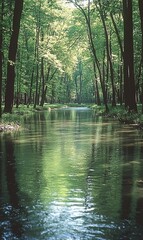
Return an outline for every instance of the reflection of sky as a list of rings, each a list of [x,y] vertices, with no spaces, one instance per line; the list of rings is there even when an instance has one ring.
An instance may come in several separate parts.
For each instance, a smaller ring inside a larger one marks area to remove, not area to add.
[[[59,4],[61,1],[64,2],[65,6],[68,6],[69,8],[73,8],[76,6],[72,3],[72,1],[68,0],[59,0]],[[81,1],[77,1],[79,3],[77,4],[81,4],[79,5],[83,7],[87,6],[88,2],[88,0],[79,0]],[[91,0],[90,2],[92,3],[94,1]],[[73,0],[74,3],[75,1],[76,3],[76,1]]]
[[[71,239],[90,239],[96,236],[97,237],[104,237],[104,233],[102,230],[105,228],[112,228],[113,224],[109,223],[107,224],[102,216],[98,215],[95,211],[95,207],[91,206],[91,208],[85,208],[84,202],[83,199],[71,199],[71,203],[70,201],[65,203],[63,198],[56,201],[51,202],[47,209],[46,208],[42,211],[39,211],[39,214],[35,220],[42,219],[42,222],[40,223],[43,227],[43,231],[41,233],[41,237],[43,234],[44,240],[47,234],[48,238],[49,239],[62,239],[60,240],[66,239],[64,240]]]

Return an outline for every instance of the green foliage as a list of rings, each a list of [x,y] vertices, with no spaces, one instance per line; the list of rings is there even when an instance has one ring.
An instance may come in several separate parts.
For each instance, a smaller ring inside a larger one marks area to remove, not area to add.
[[[85,14],[90,22],[92,36],[98,62],[100,67],[104,85],[107,92],[109,105],[112,100],[112,92],[111,75],[109,65],[109,60],[106,51],[106,42],[104,30],[100,15],[100,10],[104,16],[109,38],[110,50],[113,65],[114,75],[114,81],[117,103],[125,101],[121,97],[124,88],[123,77],[123,60],[116,32],[112,22],[110,14],[112,13],[114,18],[117,29],[123,45],[123,28],[122,1],[111,1],[101,0],[101,9],[99,7],[99,1],[94,0],[88,8],[87,5],[82,6],[82,1],[68,1],[71,2],[77,2],[81,8],[64,4],[64,1],[55,0],[49,1],[46,0],[34,1],[25,0],[23,14],[21,21],[21,27],[19,37],[19,44],[16,64],[15,95],[15,102],[18,95],[19,104],[24,102],[24,93],[26,96],[26,103],[31,96],[30,104],[34,103],[35,96],[37,90],[39,97],[39,101],[35,104],[39,107],[44,88],[47,87],[45,102],[58,102],[62,103],[73,102],[77,100],[77,93],[81,95],[81,102],[96,102],[95,94],[96,96],[95,80],[97,80],[99,89],[99,94],[102,102],[102,90],[100,80],[100,75],[97,66],[94,73],[93,62],[93,56],[91,52],[91,47],[88,38],[87,23],[85,19]],[[4,6],[3,33],[3,81],[2,98],[5,99],[5,81],[7,73],[7,61],[11,61],[8,57],[8,49],[11,32],[11,27],[13,14],[14,0],[10,3],[6,2]],[[133,5],[134,24],[135,76],[138,94],[141,92],[142,80],[142,75],[139,76],[139,71],[141,56],[141,48],[142,44],[139,12],[138,7],[138,2],[134,0]],[[43,77],[42,74],[42,67],[43,69]],[[102,111],[99,106],[99,111]]]

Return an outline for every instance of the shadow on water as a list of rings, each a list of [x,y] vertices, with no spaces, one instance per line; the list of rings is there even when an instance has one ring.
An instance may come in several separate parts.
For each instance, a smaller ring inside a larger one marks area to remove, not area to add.
[[[142,161],[141,162],[140,166],[138,179],[137,184],[137,193],[136,193],[138,196],[136,207],[136,223],[142,226],[143,228],[143,146],[141,145],[139,150],[140,154],[140,157]]]
[[[25,212],[24,208],[21,205],[21,196],[19,196],[19,189],[17,180],[16,175],[17,168],[15,158],[15,144],[12,137],[10,133],[3,136],[5,137],[1,136],[0,141],[1,150],[0,152],[1,156],[0,167],[0,174],[1,178],[0,185],[0,233],[0,239],[20,239],[22,236],[24,232],[24,222],[22,217]]]
[[[131,207],[132,201],[132,197],[134,178],[133,180],[134,172],[132,161],[134,161],[135,155],[135,142],[132,142],[131,146],[127,146],[123,144],[122,147],[122,151],[124,158],[123,157],[123,162],[122,177],[122,194],[121,207],[122,211],[121,214],[121,219],[129,219],[131,211],[132,205]],[[131,140],[135,141],[134,138]],[[129,133],[128,134],[129,136]]]
[[[114,130],[117,135],[118,125],[113,125],[104,128],[104,122],[98,127],[98,131],[96,125],[92,124],[92,132],[95,138],[91,146],[91,154],[87,173],[86,184],[87,188],[86,195],[86,207],[88,208],[89,204],[96,203],[96,211],[107,220],[105,224],[99,223],[98,228],[103,230],[106,236],[105,239],[126,239],[143,240],[143,182],[143,162],[138,159],[142,159],[143,154],[142,145],[138,148],[136,144],[137,139],[134,136],[133,130],[119,134],[118,141],[114,135]],[[109,229],[105,227],[106,223],[110,225]],[[104,140],[104,135],[107,138]],[[94,199],[91,200],[91,195]],[[103,136],[103,142],[101,139]],[[110,137],[112,137],[112,142],[110,138]],[[97,144],[99,140],[100,144]]]

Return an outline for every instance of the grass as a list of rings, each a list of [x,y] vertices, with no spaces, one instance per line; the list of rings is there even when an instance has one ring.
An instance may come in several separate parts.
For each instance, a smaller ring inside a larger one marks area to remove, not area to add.
[[[128,124],[143,124],[143,115],[141,111],[141,105],[138,105],[138,113],[132,112],[129,113],[125,108],[126,107],[118,105],[115,107],[111,107],[113,106],[109,105],[109,113],[107,113],[105,112],[105,108],[102,104],[101,106],[94,105],[89,106],[94,110],[96,114],[101,115],[107,117],[115,118],[119,120],[121,123]]]
[[[26,116],[30,116],[32,112],[33,114],[32,107],[28,108],[26,106],[22,105],[18,108],[15,108],[14,106],[12,114],[8,113],[3,113],[1,118],[0,121],[0,127],[3,126],[6,128],[6,126],[10,125],[15,127],[16,128],[18,127],[16,126],[22,125],[23,121],[23,117]]]

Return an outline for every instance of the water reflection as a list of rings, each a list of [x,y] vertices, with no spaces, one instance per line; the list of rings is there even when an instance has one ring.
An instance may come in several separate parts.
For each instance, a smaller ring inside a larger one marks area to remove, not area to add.
[[[14,149],[14,143],[12,139],[10,134],[5,136],[7,137],[6,138],[4,142],[3,151],[2,153],[3,157],[2,161],[3,167],[1,174],[4,174],[5,171],[5,177],[4,175],[5,183],[2,178],[2,180],[0,185],[2,190],[1,193],[1,197],[3,206],[1,214],[1,222],[3,222],[1,230],[1,239],[16,237],[19,238],[22,236],[23,229],[22,231],[21,214],[21,212],[20,199],[18,195],[19,190],[18,188],[18,184],[16,178],[16,167]],[[3,202],[2,193],[5,197],[6,202],[5,203]],[[5,189],[3,189],[2,183],[5,184]],[[5,237],[5,229],[7,229],[7,234]]]
[[[143,156],[142,141],[141,137],[135,129],[120,125],[117,122],[94,116],[93,111],[82,109],[65,109],[48,112],[35,114],[31,119],[25,119],[25,131],[12,135],[1,138],[1,152],[2,160],[0,164],[1,168],[0,198],[1,202],[0,215],[1,221],[0,226],[1,234],[1,238],[12,239],[56,239],[60,240],[75,239],[104,239],[108,240],[129,239],[142,240],[143,229],[142,231],[143,222],[142,218],[143,200],[143,185],[142,179],[143,165],[142,160]]]
[[[139,149],[139,153],[140,159],[141,159],[140,164],[137,170],[138,170],[138,177],[136,183],[136,188],[137,186],[136,191],[137,198],[136,211],[136,223],[141,225],[142,227],[143,225],[143,160],[142,162],[143,158],[143,148],[142,143]]]

